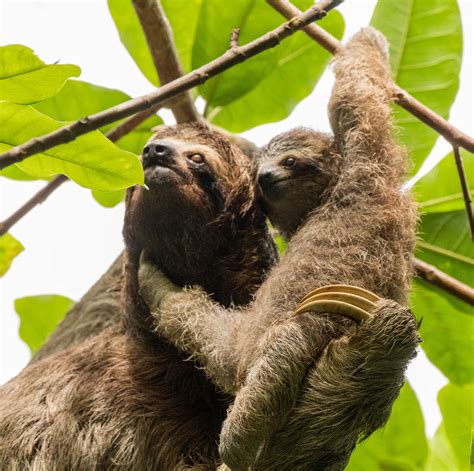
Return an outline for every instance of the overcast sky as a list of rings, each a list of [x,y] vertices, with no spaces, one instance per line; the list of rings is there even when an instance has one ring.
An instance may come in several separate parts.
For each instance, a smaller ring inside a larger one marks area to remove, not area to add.
[[[29,350],[18,336],[18,319],[13,306],[15,298],[39,294],[62,294],[77,301],[108,267],[122,249],[121,228],[124,208],[122,204],[112,209],[104,209],[92,199],[88,191],[72,183],[62,185],[41,207],[37,208],[14,227],[11,232],[27,249],[14,261],[11,269],[0,283],[0,384],[17,374],[29,361]],[[122,90],[132,96],[138,96],[151,91],[152,87],[142,75],[121,44],[107,8],[106,0],[37,0],[0,0],[0,44],[23,44],[30,47],[46,62],[74,63],[82,68],[80,79],[99,85]],[[258,144],[263,144],[277,133],[298,125],[310,126],[324,130],[330,130],[326,115],[326,106],[332,84],[331,73],[325,73],[312,95],[303,101],[286,120],[253,129],[243,134]],[[472,35],[473,7],[471,0],[460,0],[465,40],[460,89],[449,120],[455,125],[472,136],[473,130],[473,39]],[[440,420],[439,410],[436,401],[437,391],[447,382],[442,374],[426,360],[425,355],[421,352],[409,369],[409,378],[422,405],[428,433],[433,434]],[[43,182],[18,182],[0,179],[0,220],[6,217],[43,186]],[[376,0],[347,0],[340,8],[346,22],[345,39],[369,21]],[[439,140],[430,158],[433,163],[444,156],[451,148],[446,142]],[[162,115],[170,123],[170,113]]]

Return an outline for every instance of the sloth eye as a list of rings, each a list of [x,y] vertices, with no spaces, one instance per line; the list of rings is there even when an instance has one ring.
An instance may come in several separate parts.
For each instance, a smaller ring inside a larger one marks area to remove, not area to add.
[[[203,155],[199,153],[195,153],[188,156],[188,159],[197,164],[200,164],[204,162],[204,160],[205,160]]]
[[[283,166],[287,167],[291,167],[295,164],[296,160],[294,157],[287,157],[282,163]]]

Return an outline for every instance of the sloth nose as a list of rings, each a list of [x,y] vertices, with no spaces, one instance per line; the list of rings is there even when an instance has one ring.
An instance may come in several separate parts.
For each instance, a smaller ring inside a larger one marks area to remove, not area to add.
[[[276,179],[276,177],[275,172],[269,169],[265,169],[267,170],[261,170],[258,174],[258,182],[261,188],[264,190],[270,186]]]
[[[171,142],[164,140],[158,140],[150,142],[146,145],[144,149],[142,154],[143,158],[143,165],[145,168],[153,165],[157,165],[165,163],[169,163],[173,161],[173,157],[175,148]]]

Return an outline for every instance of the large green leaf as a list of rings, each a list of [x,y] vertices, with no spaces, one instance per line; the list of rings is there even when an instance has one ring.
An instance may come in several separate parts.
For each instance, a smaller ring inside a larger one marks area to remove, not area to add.
[[[7,272],[10,267],[13,260],[16,256],[24,250],[23,245],[10,234],[7,233],[0,237],[0,278]]]
[[[423,340],[422,347],[431,361],[453,382],[459,384],[474,382],[473,342],[474,338],[474,319],[472,306],[422,280],[418,280],[414,285],[412,299],[414,311],[418,318],[423,318],[420,331]],[[472,244],[466,215],[464,211],[442,213],[428,213],[423,216],[421,227],[423,239],[419,241],[417,253],[418,257],[463,282],[468,284],[472,284],[474,269],[474,244]]]
[[[134,184],[143,184],[143,173],[141,165],[137,156],[120,149],[108,140],[100,132],[96,131],[82,136],[69,144],[56,146],[45,153],[38,154],[25,160],[17,165],[26,173],[39,177],[47,177],[57,174],[64,174],[82,186],[103,191],[109,191],[126,188]],[[30,139],[54,131],[63,125],[29,106],[24,106],[11,103],[0,103],[0,152],[5,151]]]
[[[462,52],[462,30],[459,9],[456,0],[379,0],[370,23],[384,33],[390,43],[391,63],[395,82],[437,113],[447,118],[458,89]],[[417,169],[429,153],[437,138],[438,133],[401,108],[397,107],[395,111],[397,122],[401,129],[402,139],[411,151]]]
[[[2,176],[11,179],[21,181],[33,181],[38,179],[38,178],[31,175],[29,175],[23,171],[18,167],[16,165],[12,165],[0,170],[0,176]]]
[[[229,40],[230,32],[235,28],[240,28],[239,44],[245,44],[268,32],[284,21],[278,14],[263,1],[247,0],[235,0],[230,8],[222,8],[222,0],[205,0],[202,5],[196,35],[193,52],[193,67],[196,68],[222,55],[229,47]],[[200,93],[207,102],[206,115],[215,107],[225,105],[247,93],[257,85],[276,65],[278,58],[278,48],[268,50],[233,68],[213,78],[200,87]]]
[[[443,271],[460,280],[468,284],[472,283],[473,279],[474,261],[474,245],[471,240],[470,229],[468,223],[467,216],[465,211],[456,211],[452,212],[428,213],[423,216],[421,221],[420,232],[423,239],[418,242],[417,256],[423,260],[434,265]]]
[[[286,118],[300,101],[311,93],[324,70],[330,58],[330,54],[305,35],[301,34],[295,34],[276,49],[271,66],[259,80],[254,80],[254,86],[249,92],[223,107],[216,107],[209,116],[213,122],[234,132],[240,132],[264,123],[277,121]],[[344,30],[344,23],[342,17],[336,10],[318,23],[336,37],[340,38]]]
[[[20,328],[19,332],[22,339],[29,347],[32,353],[35,353],[41,346],[49,335],[63,318],[67,311],[71,308],[74,303],[71,299],[58,295],[40,295],[15,299],[15,309],[20,319]]]
[[[418,401],[411,387],[406,383],[394,405],[391,416],[384,428],[376,432],[364,442],[357,446],[346,469],[350,471],[394,470],[417,470],[423,467],[427,457],[428,447],[424,429],[424,419]]]
[[[107,88],[76,80],[69,80],[57,95],[33,106],[38,110],[56,120],[61,121],[74,121],[79,119],[84,116],[90,115],[114,106],[130,99],[132,97],[121,91]],[[131,132],[117,141],[118,146],[135,154],[141,154],[144,145],[151,135],[151,129],[156,126],[164,123],[157,115],[153,115],[138,126]],[[103,134],[119,124],[115,123],[104,126],[100,130]]]
[[[139,68],[148,80],[154,85],[158,85],[159,83],[157,74],[145,36],[140,26],[140,24],[131,0],[108,0],[109,11],[118,30],[119,35],[122,42],[125,46]]]
[[[191,72],[193,63],[193,50],[200,13],[201,5],[205,0],[162,0],[162,5],[169,20],[172,26],[174,39],[181,65],[185,73]],[[220,9],[226,9],[225,7]]]
[[[442,161],[427,174],[417,181],[414,187],[414,192],[422,212],[446,212],[466,209],[456,164],[452,151],[442,159]],[[460,151],[466,173],[472,175],[474,170],[474,155],[462,149]],[[471,178],[469,182],[471,191],[472,192],[474,188],[474,183]]]
[[[131,56],[147,79],[155,86],[159,86],[159,80],[147,42],[131,0],[108,0],[108,6],[122,42]],[[195,32],[201,4],[201,0],[163,0],[162,4],[173,29],[175,43],[182,68],[186,72],[191,71],[192,54]]]
[[[35,105],[34,107],[45,114],[59,121],[73,121],[87,115],[92,114],[111,107],[130,99],[128,95],[121,91],[107,88],[76,80],[67,82],[60,92],[51,98]],[[132,131],[118,140],[116,144],[123,149],[138,155],[152,134],[151,129],[163,123],[160,117],[153,115],[138,126]],[[107,192],[93,191],[93,198],[105,207],[113,207],[124,199],[124,190],[119,190],[115,192]],[[101,133],[105,133],[119,123],[115,123],[100,128]]]
[[[92,195],[95,200],[100,204],[105,207],[110,208],[114,207],[124,200],[125,196],[125,190],[119,190],[111,192],[104,192],[96,190],[92,190]]]
[[[474,389],[472,385],[464,387],[459,387],[452,384],[448,384],[440,392],[438,396],[438,400],[443,417],[443,421],[430,445],[430,454],[426,468],[426,471],[451,470],[467,471],[471,469],[470,457],[471,451],[471,439],[473,420],[473,397]]]
[[[0,101],[5,101],[23,104],[28,104],[40,101],[52,96],[58,92],[69,77],[76,77],[80,75],[80,68],[74,65],[64,64],[65,65],[57,64],[48,65],[38,58],[30,48],[20,45],[9,45],[0,47]]]
[[[474,381],[473,347],[474,335],[474,319],[472,306],[422,280],[417,279],[414,283],[412,290],[412,302],[413,310],[418,319],[422,319],[420,330],[420,334],[423,341],[421,345],[431,362],[437,366],[450,381],[459,384],[466,384]]]

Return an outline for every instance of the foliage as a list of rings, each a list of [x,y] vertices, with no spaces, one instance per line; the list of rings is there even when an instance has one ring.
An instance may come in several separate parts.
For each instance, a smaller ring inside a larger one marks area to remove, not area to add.
[[[423,417],[416,396],[407,383],[404,387],[386,427],[358,446],[349,464],[349,470],[463,470],[469,468],[473,376],[472,345],[474,329],[472,308],[462,301],[421,280],[415,280],[411,304],[421,323],[422,347],[430,360],[452,382],[438,394],[443,421],[431,442],[425,437]],[[301,100],[310,94],[328,64],[329,54],[302,33],[297,33],[280,45],[208,81],[192,92],[204,100],[206,119],[234,133],[287,117]],[[447,117],[458,88],[462,49],[462,32],[457,0],[378,0],[371,22],[389,39],[393,74],[397,83],[440,115]],[[75,65],[46,64],[24,45],[0,46],[0,151],[57,128],[66,122],[100,111],[129,99],[125,93],[69,78],[79,76],[80,69]],[[1,176],[21,180],[45,178],[61,172],[92,191],[94,198],[108,208],[122,201],[125,187],[143,183],[143,175],[137,157],[151,133],[150,129],[163,122],[156,114],[114,145],[103,136],[112,126],[84,136],[67,145],[59,146],[0,172]],[[466,283],[472,282],[474,258],[459,180],[453,157],[450,153],[433,169],[416,183],[413,191],[422,211],[417,257]],[[263,1],[235,0],[230,8],[223,0],[161,0],[173,28],[178,54],[184,71],[188,72],[223,53],[229,45],[229,31],[240,26],[240,44],[246,43],[280,24],[283,19]],[[71,306],[73,301],[56,294],[17,299],[15,307],[21,319],[20,335],[34,352]],[[108,0],[110,12],[122,42],[145,77],[155,86],[159,85],[156,71],[131,0]],[[401,140],[409,147],[416,171],[430,153],[437,138],[437,133],[399,107],[394,107]],[[24,247],[8,234],[0,238],[0,276],[7,271],[13,259]],[[333,11],[320,24],[338,39],[343,35],[344,21],[340,13]],[[474,161],[472,154],[461,151],[466,168],[472,168]],[[311,0],[298,0],[293,2],[303,10],[311,4]],[[284,250],[283,240],[277,239],[280,249]]]
[[[57,325],[62,319],[67,311],[72,307],[75,302],[66,297],[57,295],[40,295],[20,298],[15,301],[15,309],[21,321],[20,328],[20,336],[25,343],[29,346],[33,355],[39,349],[50,333],[52,333]],[[34,325],[34,330],[30,327]]]
[[[240,132],[258,125],[283,119],[289,115],[296,105],[312,91],[329,60],[330,56],[309,38],[302,34],[293,36],[276,48],[268,50],[244,63],[221,74],[199,87],[198,92],[206,102],[204,115],[209,121],[234,132]],[[195,69],[224,53],[229,46],[229,33],[236,27],[240,28],[239,43],[245,44],[281,24],[283,18],[263,1],[237,0],[232,3],[232,8],[222,8],[222,0],[167,0],[162,3],[173,28],[178,51],[185,72]],[[127,0],[108,0],[109,7],[123,43],[143,73],[153,84],[157,84],[156,73],[151,56],[145,45],[146,41],[131,3]],[[332,12],[320,25],[337,37],[341,38],[344,28],[342,17],[338,12]],[[311,5],[311,0],[298,0],[293,3],[303,9]]]
[[[23,245],[10,234],[8,233],[0,237],[0,277],[4,275],[8,270],[14,258],[20,253],[24,250]]]
[[[424,0],[382,0],[377,3],[372,19],[371,24],[384,33],[390,44],[391,64],[395,82],[434,111],[444,117],[448,117],[450,108],[458,90],[460,69],[462,56],[462,32],[460,15],[456,0],[435,0],[428,2]],[[395,108],[395,117],[401,131],[401,137],[410,150],[417,169],[430,152],[438,136],[435,131],[401,108]]]
[[[80,68],[74,65],[62,65],[58,64],[48,65],[38,58],[30,48],[20,45],[0,46],[0,78],[2,86],[0,88],[0,101],[8,101],[21,104],[29,104],[37,102],[53,96],[60,90],[67,78],[80,76]]]
[[[399,398],[393,408],[392,413],[384,429],[377,431],[367,440],[363,442],[357,447],[350,460],[347,471],[365,471],[370,469],[377,470],[409,470],[422,469],[428,454],[428,445],[424,430],[424,422],[422,413],[416,397],[410,386],[407,382],[402,389]],[[407,428],[409,422],[409,431]]]

